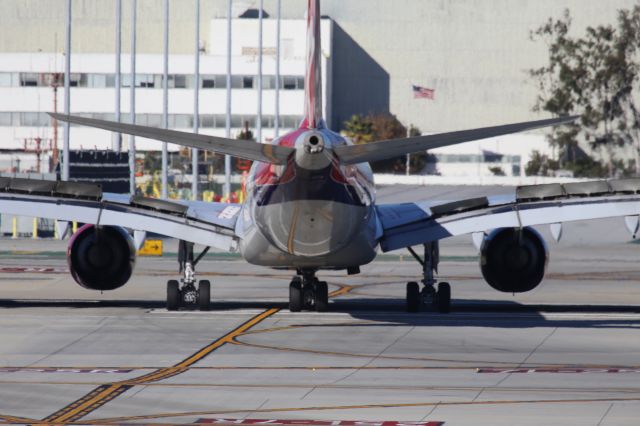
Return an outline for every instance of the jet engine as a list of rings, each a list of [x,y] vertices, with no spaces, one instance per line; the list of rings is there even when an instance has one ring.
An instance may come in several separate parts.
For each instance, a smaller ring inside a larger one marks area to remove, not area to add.
[[[500,292],[516,293],[527,292],[537,287],[544,277],[548,256],[548,251],[544,240],[538,232],[532,228],[526,227],[522,229],[506,228],[497,229],[484,239],[481,249],[480,265],[483,276],[489,285]]]
[[[114,290],[124,285],[130,278],[134,269],[136,252],[132,238],[126,230],[120,227],[112,226],[102,226],[97,228],[90,223],[81,227],[71,238],[67,252],[67,259],[71,274],[76,282],[85,288],[95,290]]]

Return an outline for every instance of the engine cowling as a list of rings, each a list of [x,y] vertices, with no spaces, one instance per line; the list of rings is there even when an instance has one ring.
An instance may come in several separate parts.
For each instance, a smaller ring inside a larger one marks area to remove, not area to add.
[[[110,226],[104,226],[97,228],[90,223],[81,227],[71,238],[67,252],[67,259],[71,274],[76,282],[85,288],[95,290],[114,290],[124,285],[130,278],[134,269],[136,252],[132,238],[126,230],[120,227]]]
[[[521,230],[510,228],[495,229],[483,242],[481,249],[480,265],[483,276],[489,285],[498,291],[512,293],[520,293],[529,291],[537,287],[543,279],[546,269],[548,254],[546,243],[540,234],[533,228],[526,227]]]

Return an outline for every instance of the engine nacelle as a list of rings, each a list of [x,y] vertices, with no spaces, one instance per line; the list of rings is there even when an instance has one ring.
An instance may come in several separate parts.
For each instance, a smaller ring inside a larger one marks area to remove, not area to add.
[[[114,290],[124,285],[131,277],[135,264],[136,253],[133,240],[127,231],[121,227],[109,226],[104,226],[97,228],[90,223],[81,227],[71,238],[67,252],[67,259],[71,274],[76,282],[85,288],[95,290]]]
[[[526,292],[538,287],[544,276],[548,258],[548,252],[546,244],[541,235],[532,228],[526,227],[521,230],[510,228],[495,229],[483,242],[481,249],[480,266],[484,278],[490,286],[501,292],[516,293]]]

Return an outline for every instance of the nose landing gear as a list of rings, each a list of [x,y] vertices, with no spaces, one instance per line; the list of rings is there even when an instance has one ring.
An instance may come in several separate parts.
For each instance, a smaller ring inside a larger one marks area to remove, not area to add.
[[[179,270],[184,276],[179,280],[169,280],[167,283],[167,310],[174,311],[182,307],[197,308],[202,311],[210,310],[210,280],[200,280],[197,284],[196,289],[195,267],[208,251],[210,247],[206,247],[200,255],[194,260],[194,244],[181,240],[179,244],[178,261],[180,266]],[[182,282],[182,287],[179,286]]]
[[[298,270],[298,275],[294,276],[290,284],[289,301],[289,308],[291,312],[298,312],[304,309],[310,310],[314,310],[318,312],[325,312],[328,308],[328,286],[326,281],[319,281],[315,275],[316,270],[306,270]]]
[[[437,241],[423,244],[424,250],[424,260],[410,246],[408,249],[415,259],[422,265],[423,271],[423,278],[422,282],[424,287],[421,291],[417,282],[408,282],[406,288],[406,304],[408,312],[418,312],[421,306],[429,304],[437,311],[441,313],[449,313],[451,309],[451,288],[448,282],[444,282],[438,283],[436,277],[439,260],[439,246]]]

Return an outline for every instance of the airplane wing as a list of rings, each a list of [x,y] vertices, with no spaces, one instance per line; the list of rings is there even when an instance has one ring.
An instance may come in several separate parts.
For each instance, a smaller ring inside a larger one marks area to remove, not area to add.
[[[152,232],[167,236],[232,252],[237,249],[237,239],[234,231],[236,222],[242,207],[236,204],[172,201],[120,194],[103,193],[98,185],[94,185],[70,182],[12,178],[0,178],[0,213],[94,224],[119,226],[133,230]]]
[[[341,164],[352,164],[382,160],[426,150],[441,147],[477,140],[530,130],[543,127],[559,125],[573,121],[580,116],[570,116],[558,118],[534,121],[459,131],[432,135],[380,141],[366,144],[337,146],[333,148]]]
[[[53,119],[81,125],[158,140],[184,146],[206,150],[250,160],[276,164],[286,164],[288,158],[295,150],[295,148],[259,143],[253,141],[230,139],[219,137],[157,128],[88,118],[62,114],[48,113]]]
[[[624,217],[627,228],[635,235],[639,228],[640,202],[640,178],[618,180],[536,185],[518,187],[514,194],[505,196],[481,197],[434,205],[427,201],[396,204],[383,204],[376,207],[382,227],[381,247],[384,252],[439,240],[452,236],[474,233],[481,233],[500,228],[515,228],[547,224],[560,224],[564,222],[615,217]]]

